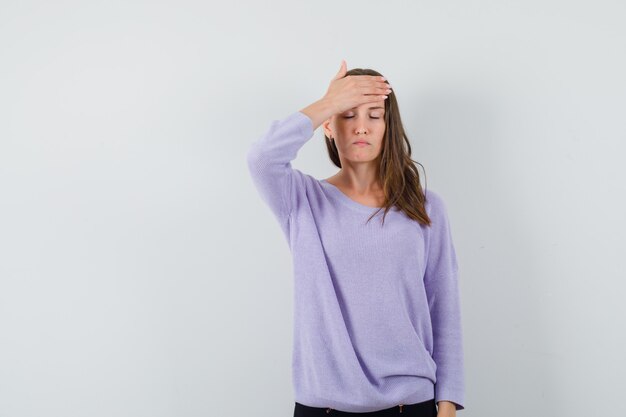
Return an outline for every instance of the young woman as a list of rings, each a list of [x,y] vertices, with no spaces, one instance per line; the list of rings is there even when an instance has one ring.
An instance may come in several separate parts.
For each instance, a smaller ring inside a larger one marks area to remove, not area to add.
[[[293,258],[294,282],[294,339],[292,361],[292,379],[295,397],[294,417],[345,415],[425,417],[452,417],[464,407],[464,374],[458,266],[445,204],[437,193],[422,190],[419,174],[411,158],[411,147],[402,125],[397,102],[389,84],[378,72],[368,69],[347,69],[343,62],[323,98],[281,120],[273,121],[268,131],[253,143],[246,157],[250,174],[259,193],[278,221],[287,239]],[[323,127],[330,159],[340,170],[330,178],[319,180],[292,167],[290,163],[319,126]]]

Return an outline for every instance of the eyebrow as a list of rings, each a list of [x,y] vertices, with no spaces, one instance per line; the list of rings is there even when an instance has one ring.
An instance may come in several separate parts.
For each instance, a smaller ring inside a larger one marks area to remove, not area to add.
[[[384,107],[383,107],[377,106],[379,107],[369,107],[369,109],[384,109]],[[357,108],[359,106],[352,108],[349,110],[353,110]]]

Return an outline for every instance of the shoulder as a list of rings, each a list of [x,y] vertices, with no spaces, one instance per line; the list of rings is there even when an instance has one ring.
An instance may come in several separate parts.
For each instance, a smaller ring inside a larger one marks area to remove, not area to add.
[[[322,184],[320,179],[317,178],[312,175],[302,171],[296,168],[293,169],[295,175],[300,183],[308,188],[321,188]]]
[[[293,175],[296,177],[297,181],[303,185],[309,185],[317,181],[313,176],[302,171],[296,168],[293,168]]]
[[[306,190],[307,192],[311,192],[311,190],[316,190],[321,188],[321,184],[319,180],[313,176],[297,168],[292,169],[293,182],[296,189]]]
[[[425,204],[427,212],[430,216],[431,212],[435,214],[442,211],[445,211],[445,203],[441,195],[437,192],[430,189],[426,189],[425,194],[426,200]]]
[[[425,209],[432,222],[431,226],[433,226],[437,229],[447,227],[448,221],[449,223],[447,205],[444,199],[440,193],[432,190],[428,190],[425,192],[426,198]]]

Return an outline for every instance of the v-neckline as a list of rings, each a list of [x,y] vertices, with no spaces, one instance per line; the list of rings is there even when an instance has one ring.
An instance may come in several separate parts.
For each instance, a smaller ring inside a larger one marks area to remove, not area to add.
[[[345,203],[353,207],[362,211],[372,212],[384,208],[382,207],[375,207],[366,205],[358,202],[354,200],[346,194],[339,188],[325,179],[323,179],[319,182],[328,186],[326,187],[332,192],[341,200]]]

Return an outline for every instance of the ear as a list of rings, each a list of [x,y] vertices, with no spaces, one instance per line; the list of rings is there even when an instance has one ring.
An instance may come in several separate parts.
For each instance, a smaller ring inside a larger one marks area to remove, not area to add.
[[[328,137],[334,137],[333,133],[330,126],[331,120],[330,118],[321,123],[324,131],[324,134]]]

